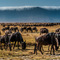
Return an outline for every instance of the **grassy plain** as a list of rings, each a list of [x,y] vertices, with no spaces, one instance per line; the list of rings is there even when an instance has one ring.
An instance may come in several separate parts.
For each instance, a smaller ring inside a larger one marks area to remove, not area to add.
[[[46,26],[48,27],[44,26],[39,26],[37,27],[38,31],[38,32],[33,31],[33,33],[29,32],[31,31],[27,32],[26,31],[22,32],[23,33],[19,32],[23,35],[22,36],[25,42],[26,39],[27,46],[26,50],[24,50],[22,51],[20,46],[20,50],[17,49],[17,46],[15,49],[11,51],[10,52],[8,47],[8,50],[3,50],[5,49],[1,50],[0,51],[0,60],[51,60],[56,59],[54,60],[59,59],[60,59],[60,48],[57,52],[56,50],[56,55],[50,55],[48,50],[48,46],[43,46],[44,52],[43,56],[38,50],[38,54],[36,54],[38,55],[34,54],[34,49],[33,51],[34,47],[33,44],[35,43],[35,39],[34,36],[39,36],[40,34],[40,29],[43,28],[43,27],[48,29],[50,33],[51,32],[56,32],[54,31],[58,28],[60,28],[60,25],[57,25],[53,26]],[[4,34],[5,33],[1,31],[2,27],[3,28],[0,24],[0,30],[1,32],[3,36]],[[20,29],[22,27],[18,26],[16,26]],[[12,25],[11,27],[13,27]]]

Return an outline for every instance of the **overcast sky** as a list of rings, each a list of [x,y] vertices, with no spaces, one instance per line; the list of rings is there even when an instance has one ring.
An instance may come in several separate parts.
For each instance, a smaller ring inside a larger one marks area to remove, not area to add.
[[[60,0],[0,0],[0,7],[5,6],[60,6]]]

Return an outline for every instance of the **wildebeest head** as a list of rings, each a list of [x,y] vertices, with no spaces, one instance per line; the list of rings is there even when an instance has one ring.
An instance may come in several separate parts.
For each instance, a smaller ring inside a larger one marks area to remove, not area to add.
[[[11,30],[7,30],[6,32],[5,30],[5,34],[9,34],[13,32]]]
[[[52,32],[51,34],[51,38],[53,41],[54,39],[56,43],[55,44],[55,49],[58,50],[59,46],[59,42],[57,38],[56,37],[54,32]]]
[[[48,33],[49,32],[47,28],[41,28],[40,31],[40,36],[41,34],[42,33]]]
[[[56,42],[56,47],[55,45],[56,48],[56,52],[58,50],[59,46],[59,42],[57,38],[55,38]]]
[[[22,42],[22,49],[26,49],[26,42]]]
[[[56,46],[56,51],[57,51],[59,47]]]
[[[55,30],[56,34],[58,31],[60,34],[60,28],[59,28]]]

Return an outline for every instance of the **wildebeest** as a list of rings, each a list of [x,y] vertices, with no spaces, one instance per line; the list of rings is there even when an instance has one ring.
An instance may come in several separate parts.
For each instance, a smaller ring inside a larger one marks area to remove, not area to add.
[[[35,38],[36,44],[35,43],[34,53],[38,54],[37,53],[37,49],[43,54],[42,50],[41,49],[43,45],[51,45],[51,48],[50,55],[53,48],[53,54],[55,54],[55,52],[54,45],[56,49],[57,50],[59,46],[59,44],[58,40],[55,36],[55,33],[49,33],[45,35],[43,35],[40,37]]]
[[[5,28],[2,28],[3,33],[5,30]]]
[[[11,42],[15,42],[14,45],[13,50],[16,45],[16,42],[18,42],[18,50],[19,48],[19,43],[21,43],[22,47],[22,49],[25,49],[26,47],[26,42],[24,42],[22,36],[19,32],[14,32],[16,33],[11,34],[9,38],[10,43]]]
[[[55,35],[55,36],[58,40],[60,46],[60,32],[56,32]],[[48,49],[49,51],[49,47],[50,47],[49,45]]]
[[[41,34],[42,33],[48,33],[49,32],[47,28],[41,28],[40,31],[40,36]]]
[[[0,36],[0,46],[2,51],[2,43],[4,43],[4,47],[6,50],[9,44],[10,52],[11,50],[11,42],[9,40],[9,35],[7,34],[13,33],[9,30],[7,30],[6,32],[5,30],[5,35],[1,36],[1,33]]]
[[[26,30],[27,27],[24,27],[19,30],[22,32],[25,30]]]
[[[33,27],[32,30],[35,30],[37,32],[38,31],[36,27]]]
[[[32,33],[32,29],[33,28],[29,27],[27,29],[26,27],[27,33],[29,29]]]
[[[36,27],[30,28],[32,27],[24,27],[19,30],[22,32],[25,30],[28,32],[29,29],[31,31],[32,33],[34,29],[37,33],[37,28]]]
[[[3,28],[2,27],[2,31],[9,30],[11,28],[8,26]]]
[[[7,48],[9,44],[9,48],[11,52],[11,42],[9,41],[9,37],[7,33],[6,35],[0,36],[0,46],[2,51],[3,47],[2,49],[2,43],[4,43],[4,49],[8,49]]]
[[[5,34],[11,34],[12,32],[10,29],[6,31],[5,30]]]
[[[11,27],[10,30],[16,32],[17,29],[18,31],[18,27]]]
[[[5,27],[5,25],[3,25],[1,26]]]
[[[58,32],[60,32],[60,28],[59,28],[55,30],[56,34]]]

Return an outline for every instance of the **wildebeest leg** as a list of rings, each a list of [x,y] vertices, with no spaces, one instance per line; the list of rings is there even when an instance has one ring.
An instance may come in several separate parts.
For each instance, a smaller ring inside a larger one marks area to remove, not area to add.
[[[51,47],[50,55],[52,51],[53,48],[53,55],[55,55],[55,51],[54,46],[53,44]]]
[[[15,48],[16,42],[17,41],[15,41],[13,49]]]
[[[12,50],[11,47],[11,43],[9,43],[9,47],[10,51]]]
[[[55,55],[55,50],[53,45],[53,55]]]
[[[43,54],[42,49],[41,51],[42,45],[39,45],[39,50],[41,53],[42,54]]]
[[[11,44],[9,44],[10,52],[12,49],[11,48]]]
[[[37,33],[37,30],[36,31]]]
[[[19,41],[18,43],[18,50],[19,48]]]
[[[51,47],[50,54],[52,54],[51,51],[52,53],[53,44]]]
[[[4,50],[5,48],[5,43],[4,45]]]
[[[1,50],[3,50],[2,45],[1,46]]]
[[[37,56],[37,45],[35,43],[34,51],[34,55],[36,53]]]
[[[2,51],[3,50],[1,41],[0,43],[0,47]]]
[[[48,50],[49,52],[50,45],[48,46]]]
[[[44,50],[42,45],[42,47],[43,52]]]
[[[34,32],[32,30],[31,28],[31,32]]]
[[[40,34],[41,36],[41,31]]]
[[[28,30],[27,31],[28,33]]]
[[[5,45],[5,49],[6,51],[8,47],[8,43],[6,43]]]

